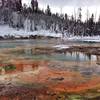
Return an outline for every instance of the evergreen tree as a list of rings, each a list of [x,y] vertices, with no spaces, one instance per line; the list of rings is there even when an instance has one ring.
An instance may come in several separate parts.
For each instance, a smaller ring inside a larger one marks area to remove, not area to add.
[[[100,16],[99,14],[98,23],[100,26]]]
[[[24,2],[23,7],[23,15],[25,16],[27,13],[27,6]]]
[[[51,10],[49,6],[50,5],[47,5],[46,14],[50,16],[51,16]]]
[[[82,15],[81,13],[82,9],[80,8],[78,8],[78,22],[81,23]]]
[[[68,15],[66,13],[65,15],[65,19],[67,22],[68,18]]]
[[[31,0],[31,6],[34,13],[34,0]]]
[[[38,10],[38,1],[36,0],[32,0],[31,2],[31,6],[34,13],[35,11],[37,14]]]
[[[4,0],[1,0],[2,4],[1,4],[3,8],[4,6]]]
[[[38,2],[39,1],[35,0],[34,7],[35,12],[37,13],[38,11]]]
[[[92,15],[88,22],[89,34],[90,36],[93,35],[94,27],[95,23],[94,22],[94,14],[92,14]]]
[[[72,14],[71,18],[71,22],[74,22],[74,16]]]
[[[21,11],[22,9],[22,2],[23,1],[19,0],[17,1],[16,2],[16,11]]]

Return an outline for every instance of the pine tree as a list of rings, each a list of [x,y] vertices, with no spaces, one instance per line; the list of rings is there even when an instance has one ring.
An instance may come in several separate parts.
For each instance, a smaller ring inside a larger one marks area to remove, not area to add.
[[[2,4],[1,4],[3,8],[4,6],[4,0],[1,0]]]
[[[93,35],[94,25],[95,25],[94,20],[94,14],[92,14],[92,15],[88,22],[89,34],[90,36]]]
[[[22,9],[22,2],[23,1],[19,0],[17,1],[16,2],[16,11],[21,11]]]
[[[38,2],[39,1],[35,0],[34,7],[35,12],[37,13],[38,11]]]
[[[47,5],[46,14],[50,16],[51,16],[51,10],[49,6],[50,5]]]
[[[31,0],[31,6],[34,13],[34,0]]]
[[[67,22],[68,18],[68,15],[66,13],[65,15],[65,19]]]
[[[82,23],[81,22],[82,16],[81,12],[83,10],[80,8],[78,8],[78,22]]]
[[[33,12],[36,12],[37,14],[38,10],[38,1],[36,0],[31,0],[31,5]]]

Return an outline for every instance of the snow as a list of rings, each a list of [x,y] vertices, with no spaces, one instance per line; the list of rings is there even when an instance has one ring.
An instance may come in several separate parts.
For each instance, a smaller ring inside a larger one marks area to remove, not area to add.
[[[12,28],[7,25],[0,25],[0,36],[1,36],[5,37],[3,36],[8,35],[18,37],[27,37],[31,35],[36,36],[34,35],[40,36],[44,36],[57,37],[61,37],[61,33],[58,33],[52,32],[49,30],[41,30],[32,32],[28,30],[29,31],[27,31],[23,29],[18,29],[20,30],[13,28]]]
[[[57,50],[66,49],[71,48],[69,46],[65,45],[61,44],[63,45],[57,45],[52,47],[59,49]]]
[[[34,30],[33,35],[44,36],[57,37],[61,37],[61,33],[58,33],[52,32],[49,30],[41,30],[39,31],[35,31]]]
[[[81,36],[71,36],[73,37],[65,38],[68,40],[73,41],[77,41],[90,42],[100,42],[100,36],[83,36],[85,37]],[[64,40],[65,40],[65,39],[64,39]]]
[[[98,42],[99,44],[100,40],[100,36],[83,36],[85,37],[81,36],[77,36],[63,37],[61,33],[56,33],[49,30],[41,30],[43,29],[40,30],[31,32],[31,31],[27,29],[28,30],[24,29],[18,29],[12,28],[7,25],[0,25],[0,36],[5,37],[5,35],[8,36],[14,36],[16,38],[25,37],[29,37],[31,35],[35,36],[35,35],[39,36],[43,36],[47,37],[47,36],[60,38],[61,39],[69,41],[76,41],[91,42]],[[62,49],[67,48],[69,48],[67,46],[63,45],[54,46],[57,48],[64,48]]]

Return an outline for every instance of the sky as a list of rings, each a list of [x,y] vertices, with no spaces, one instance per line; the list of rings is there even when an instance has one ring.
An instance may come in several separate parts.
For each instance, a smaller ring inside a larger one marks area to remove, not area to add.
[[[50,5],[52,13],[53,12],[54,13],[58,12],[56,13],[67,13],[70,17],[73,13],[74,16],[76,14],[77,16],[78,10],[77,10],[80,6],[82,9],[82,20],[84,21],[85,20],[87,15],[87,10],[89,12],[89,16],[93,15],[91,14],[94,13],[95,17],[96,21],[97,20],[100,14],[100,0],[38,0],[39,4],[39,7],[42,9],[46,9],[47,5]],[[31,0],[22,0],[24,4],[25,3],[28,5],[30,5]]]

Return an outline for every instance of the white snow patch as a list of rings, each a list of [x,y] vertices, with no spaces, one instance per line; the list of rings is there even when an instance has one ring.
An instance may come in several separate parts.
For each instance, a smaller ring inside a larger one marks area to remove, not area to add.
[[[77,41],[90,42],[100,42],[100,36],[72,36],[74,37],[65,38],[68,40],[73,41]],[[64,40],[65,40],[65,39],[64,38]]]
[[[53,46],[53,48],[56,48],[60,50],[61,49],[66,49],[71,48],[69,46],[65,45],[55,45],[57,46]]]
[[[41,30],[39,31],[35,31],[31,34],[34,35],[43,36],[48,37],[46,36],[55,37],[61,37],[61,33],[58,33],[52,32],[49,30]]]
[[[12,28],[7,25],[0,25],[0,36],[4,36],[3,37],[6,35],[13,36],[17,37],[17,38],[22,36],[23,37],[27,37],[31,35],[36,36],[34,35],[40,36],[44,36],[57,37],[61,37],[61,33],[58,33],[52,32],[49,30],[42,30],[31,32],[30,30],[30,32],[23,29],[18,29],[20,30],[13,28]]]

